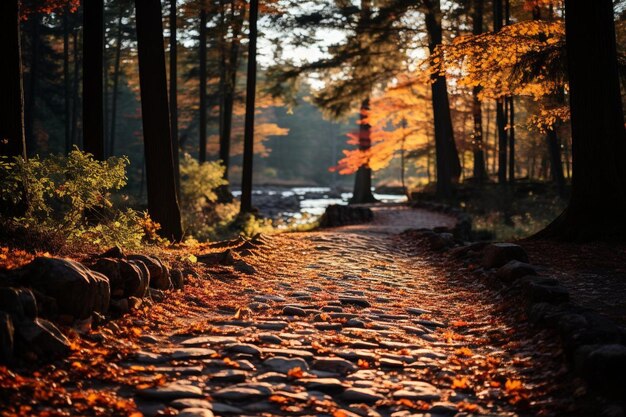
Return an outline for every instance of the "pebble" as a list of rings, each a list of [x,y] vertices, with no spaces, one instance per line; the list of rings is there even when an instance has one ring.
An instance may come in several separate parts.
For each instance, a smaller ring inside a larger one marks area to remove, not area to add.
[[[183,399],[178,399],[171,402],[169,405],[177,409],[194,408],[199,408],[212,409],[212,405],[209,401],[201,399],[191,398],[181,398]]]
[[[241,401],[256,400],[268,397],[272,394],[272,389],[270,384],[259,383],[257,384],[237,384],[214,392],[210,395],[216,399],[230,401]]]
[[[233,344],[225,347],[225,351],[229,353],[240,353],[250,355],[257,357],[261,355],[261,352],[259,348],[251,344]]]
[[[345,359],[339,358],[325,358],[317,357],[313,363],[313,368],[317,370],[339,373],[340,374],[345,374],[353,372],[357,370],[357,367],[351,362]]]
[[[180,417],[214,417],[214,415],[212,411],[208,409],[202,408],[187,408],[182,410],[181,410],[178,415]]]
[[[203,348],[183,348],[174,351],[171,354],[172,359],[178,360],[197,359],[205,359],[213,357],[216,355],[216,351],[211,349]]]
[[[196,386],[175,382],[160,386],[149,388],[141,389],[137,391],[137,395],[146,398],[161,400],[173,400],[181,398],[200,398],[204,396],[202,390]]]
[[[337,394],[343,392],[345,389],[344,385],[338,379],[334,378],[318,378],[314,379],[300,379],[299,382],[303,384],[307,390],[312,391],[318,391],[329,394]]]
[[[282,313],[283,315],[290,316],[300,316],[305,317],[310,313],[308,313],[303,309],[298,307],[292,306],[287,306],[283,308]]]
[[[342,397],[345,401],[353,403],[361,403],[372,404],[378,401],[383,399],[383,396],[370,389],[366,388],[349,388],[343,392]]]
[[[370,307],[371,305],[369,301],[365,298],[361,297],[340,297],[339,300],[342,304],[353,305],[361,307]]]
[[[262,364],[274,371],[286,374],[288,371],[297,367],[305,371],[309,369],[308,363],[304,359],[300,358],[290,358],[277,356],[272,358],[266,359]]]
[[[210,376],[211,381],[218,382],[228,382],[237,383],[246,381],[247,374],[245,371],[228,369],[230,370],[226,370],[220,371]]]

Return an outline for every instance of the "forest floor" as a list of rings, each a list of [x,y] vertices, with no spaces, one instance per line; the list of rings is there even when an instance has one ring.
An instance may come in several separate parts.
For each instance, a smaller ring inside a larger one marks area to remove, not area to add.
[[[584,385],[567,372],[556,336],[529,327],[519,306],[477,281],[469,269],[441,254],[433,253],[400,233],[405,229],[451,225],[453,220],[445,215],[403,207],[377,207],[371,224],[263,237],[263,244],[250,249],[245,259],[256,271],[248,275],[229,267],[205,265],[188,260],[190,248],[168,249],[169,261],[191,272],[185,291],[168,293],[163,302],[141,309],[74,339],[72,356],[51,364],[0,371],[0,415],[63,415],[138,416],[159,414],[193,416],[227,415],[420,416],[473,415],[507,416],[594,415],[576,410],[584,406]],[[195,255],[219,249],[201,246],[192,250]]]

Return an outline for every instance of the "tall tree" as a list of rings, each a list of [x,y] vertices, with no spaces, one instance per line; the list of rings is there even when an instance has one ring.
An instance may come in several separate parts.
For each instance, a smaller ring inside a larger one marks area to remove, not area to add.
[[[153,220],[161,225],[161,235],[178,242],[182,237],[181,216],[177,198],[173,161],[166,74],[162,14],[160,0],[135,0],[141,100],[147,183],[149,213]]]
[[[199,102],[199,162],[206,162],[207,150],[207,90],[207,52],[206,48],[207,44],[207,12],[206,7],[203,2],[200,11],[199,44],[199,62],[200,66],[199,75]]]
[[[431,86],[435,132],[436,157],[437,165],[437,194],[442,197],[449,197],[452,193],[452,180],[458,181],[461,173],[461,166],[454,138],[446,78],[440,74],[434,74]],[[430,53],[434,53],[438,45],[442,43],[443,34],[441,20],[440,0],[424,0],[426,29],[428,34],[428,45]]]
[[[65,148],[66,154],[70,151],[72,146],[71,129],[71,110],[70,112],[71,96],[70,58],[69,41],[70,32],[69,15],[69,7],[66,7],[63,14],[63,67],[64,89],[64,124]]]
[[[620,90],[612,0],[599,0],[590,8],[589,3],[576,0],[565,0],[567,65],[570,85],[570,108],[571,114],[573,171],[571,200],[563,214],[537,236],[544,237],[561,238],[569,240],[586,240],[604,238],[626,239],[626,166],[623,161],[626,156],[626,134]]]
[[[175,175],[176,187],[180,196],[180,150],[178,126],[178,91],[177,81],[178,73],[177,69],[178,61],[177,52],[178,48],[177,25],[177,0],[170,0],[169,21],[169,29],[170,33],[169,44],[170,49],[169,54],[169,67],[170,71],[169,86],[170,108],[170,121],[172,140],[173,155]]]
[[[483,136],[482,113],[482,104],[479,98],[480,88],[477,86],[472,89],[472,97],[473,133],[472,141],[473,149],[473,176],[476,181],[480,183],[484,182],[487,177],[485,162]],[[483,31],[484,0],[473,0],[472,17],[473,35],[480,35]]]
[[[27,154],[31,156],[35,154],[37,150],[37,141],[35,135],[34,125],[37,107],[35,102],[38,94],[39,77],[40,45],[40,34],[41,16],[36,10],[29,16],[29,23],[30,55],[29,76],[27,79],[27,89],[25,92],[25,99],[24,118]]]
[[[350,204],[358,204],[375,202],[376,200],[371,191],[372,183],[372,171],[369,164],[362,164],[358,169],[355,176],[355,180],[352,198],[350,200]],[[370,108],[369,102],[370,98],[365,98],[361,104],[359,119],[360,119],[358,145],[360,151],[368,151],[371,147],[371,128],[370,124],[366,122]]]
[[[21,156],[26,159],[26,146],[24,132],[24,108],[22,74],[20,28],[19,24],[20,18],[20,0],[5,0],[0,2],[0,41],[0,55],[4,58],[3,63],[0,67],[0,155],[11,156]]]
[[[119,90],[119,81],[121,69],[121,55],[124,30],[123,25],[124,4],[120,0],[118,12],[117,28],[114,63],[113,75],[112,98],[111,113],[109,146],[108,153],[110,155],[114,155],[115,151],[117,120],[117,113]]]
[[[507,154],[506,115],[504,109],[504,98],[498,98],[496,102],[496,122],[498,134],[498,182],[502,184],[506,183],[507,179]],[[493,0],[493,31],[497,32],[502,29],[503,17],[503,5],[502,0]]]
[[[515,179],[515,108],[515,104],[513,95],[511,95],[506,98],[507,102],[508,116],[508,136],[509,158],[508,164],[509,174],[508,179],[510,183],[514,183]],[[510,0],[505,0],[505,21],[506,25],[510,25]]]
[[[104,0],[88,0],[83,3],[84,13],[83,46],[83,147],[85,151],[91,154],[98,160],[103,160],[105,156],[104,121],[103,70],[104,58]]]
[[[246,105],[244,135],[243,169],[242,176],[242,188],[240,213],[250,213],[252,209],[253,166],[254,142],[254,122],[256,90],[257,54],[257,38],[258,0],[250,0],[249,19],[249,42],[247,74],[246,95]]]

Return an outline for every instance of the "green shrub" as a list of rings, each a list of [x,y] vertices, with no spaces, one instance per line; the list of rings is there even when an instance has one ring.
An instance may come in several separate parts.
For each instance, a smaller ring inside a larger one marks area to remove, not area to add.
[[[220,189],[227,186],[228,182],[223,178],[224,168],[220,162],[208,162],[200,163],[188,154],[184,154],[181,160],[180,171],[181,179],[180,202],[183,221],[187,237],[199,240],[212,240],[227,237],[232,233],[229,229],[239,210],[239,204],[236,200],[231,203],[218,203],[218,193]]]
[[[121,189],[126,183],[126,169],[128,162],[127,157],[112,157],[104,161],[96,161],[90,155],[75,149],[66,156],[52,155],[44,158],[36,157],[25,160],[21,158],[10,159],[0,158],[0,197],[3,214],[2,219],[5,228],[28,237],[42,240],[40,245],[64,246],[69,243],[100,247],[116,245],[133,248],[141,244],[145,236],[145,226],[149,220],[146,214],[129,209],[121,210],[114,208],[110,200],[111,192]],[[61,248],[50,246],[51,251]]]

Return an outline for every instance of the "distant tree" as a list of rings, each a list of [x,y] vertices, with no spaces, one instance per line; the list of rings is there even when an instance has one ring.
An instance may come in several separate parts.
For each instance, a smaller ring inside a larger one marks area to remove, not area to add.
[[[84,14],[83,39],[83,147],[85,151],[91,154],[98,160],[103,160],[105,156],[104,121],[104,95],[103,91],[104,71],[104,0],[89,0],[83,2]]]
[[[498,97],[496,103],[496,122],[498,134],[498,182],[502,184],[506,183],[507,179],[507,143],[506,126],[507,122],[504,107],[505,97]],[[503,21],[503,5],[502,0],[493,0],[493,31],[497,33],[502,29]]]
[[[572,133],[573,172],[571,200],[563,214],[536,236],[572,240],[586,240],[604,238],[626,239],[626,166],[624,162],[626,155],[626,134],[620,90],[612,0],[599,0],[590,8],[589,3],[576,0],[565,0],[565,13],[567,64],[570,88],[570,102]]]
[[[242,188],[240,213],[250,213],[252,209],[253,167],[254,143],[254,124],[256,89],[257,56],[257,40],[258,0],[250,0],[249,17],[249,34],[248,57],[247,79],[246,92],[246,109],[245,118],[244,145],[242,177]]]
[[[181,215],[177,199],[174,172],[165,62],[162,15],[160,0],[135,0],[141,100],[149,213],[152,219],[161,225],[161,235],[178,242],[182,237]]]
[[[170,0],[169,19],[169,29],[170,33],[169,44],[170,49],[169,54],[169,90],[170,112],[170,121],[172,141],[176,188],[180,197],[180,148],[178,126],[178,73],[177,68],[178,64],[177,9],[177,0]]]
[[[482,109],[482,103],[479,97],[480,89],[479,85],[472,88],[472,106],[473,124],[474,128],[472,137],[473,165],[473,176],[476,181],[480,183],[484,182],[487,178],[487,173],[485,163],[483,136]],[[473,0],[472,5],[472,35],[479,35],[483,32],[484,0]]]
[[[21,156],[26,158],[26,146],[24,134],[24,105],[20,40],[20,0],[5,0],[0,2],[0,53],[3,58],[3,63],[0,67],[0,155],[11,156]]]
[[[198,58],[200,67],[199,72],[199,162],[206,162],[207,158],[207,47],[207,10],[204,3],[200,8],[199,31],[199,58]]]

